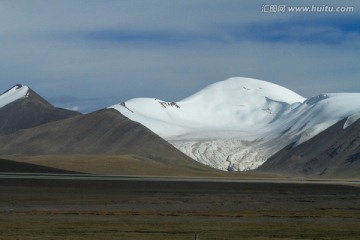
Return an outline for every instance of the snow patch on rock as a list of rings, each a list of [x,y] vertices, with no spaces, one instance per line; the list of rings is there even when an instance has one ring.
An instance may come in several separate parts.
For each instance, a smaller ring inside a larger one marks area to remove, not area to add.
[[[28,97],[29,88],[20,84],[18,84],[6,91],[2,94],[0,96],[0,108],[1,108],[21,98]]]

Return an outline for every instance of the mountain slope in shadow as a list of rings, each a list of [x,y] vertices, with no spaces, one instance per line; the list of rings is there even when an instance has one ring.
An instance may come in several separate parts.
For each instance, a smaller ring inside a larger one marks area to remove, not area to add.
[[[20,98],[0,108],[0,135],[8,134],[13,133],[21,129],[25,129],[37,126],[46,123],[60,120],[75,116],[81,115],[79,112],[67,110],[68,109],[57,108],[52,105],[39,95],[31,89],[29,89],[25,97]],[[13,88],[20,88],[25,87],[17,83]],[[10,89],[4,93],[4,94],[10,90]]]
[[[148,162],[153,162],[167,166],[203,171],[213,171],[207,167],[193,160],[179,151],[173,146],[139,123],[130,120],[114,109],[104,109],[92,113],[45,124],[33,128],[17,131],[16,133],[0,136],[0,154],[4,155],[42,156],[49,155],[62,155],[65,157],[71,155],[104,155],[108,156],[121,155],[135,156]]]
[[[259,168],[254,172],[269,172],[289,176],[318,177],[323,177],[356,178],[360,177],[360,119],[344,129],[345,119],[335,124],[309,140],[297,146],[290,145],[278,152],[270,158]]]

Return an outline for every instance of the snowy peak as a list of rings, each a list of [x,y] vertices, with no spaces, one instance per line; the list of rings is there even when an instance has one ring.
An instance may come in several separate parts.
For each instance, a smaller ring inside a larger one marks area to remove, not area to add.
[[[136,98],[111,107],[117,110],[132,120],[139,122],[170,142],[176,147],[191,157],[207,165],[224,170],[248,170],[256,168],[265,162],[270,156],[291,143],[300,144],[310,139],[342,119],[352,116],[343,127],[346,127],[357,119],[360,112],[360,93],[333,93],[323,94],[307,99],[284,87],[264,81],[248,78],[238,78],[232,78],[209,85],[198,92],[178,102],[168,102],[147,98]]]
[[[6,91],[2,94],[0,96],[0,108],[4,107],[4,106],[17,100],[21,98],[27,97],[29,92],[29,88],[26,86],[20,84],[16,84],[16,85]]]
[[[135,121],[140,122],[164,138],[180,138],[188,134],[203,136],[214,137],[210,130],[214,131],[216,136],[221,130],[222,134],[233,134],[234,130],[241,131],[248,131],[249,127],[261,128],[276,118],[279,112],[283,111],[291,104],[303,102],[305,98],[281,86],[263,81],[249,78],[230,78],[230,79],[212,84],[206,87],[193,95],[178,102],[167,102],[156,99],[144,98],[136,98],[111,107],[116,109],[126,116]]]
[[[203,113],[203,118],[213,119],[213,122],[228,124],[243,125],[252,125],[263,124],[272,121],[274,116],[286,106],[298,102],[303,102],[305,99],[299,95],[285,88],[278,85],[263,81],[249,78],[241,78],[232,78],[212,84],[193,95],[179,102],[179,106],[196,106],[193,112],[188,114],[198,118],[199,114]]]
[[[301,96],[290,90],[278,85],[268,82],[260,80],[249,78],[238,77],[234,77],[226,80],[214,83],[208,86],[201,90],[197,93],[181,101],[183,102],[192,101],[199,99],[204,99],[209,100],[212,102],[216,102],[223,99],[226,100],[230,99],[231,100],[237,99],[242,100],[247,100],[247,102],[252,103],[256,102],[260,98],[264,98],[266,97],[272,100],[281,102],[285,102],[290,104],[296,102],[302,102],[306,99]]]
[[[0,96],[5,94],[5,93],[9,92],[13,90],[17,90],[23,87],[23,85],[21,84],[17,84],[15,85],[9,89],[5,91],[5,92],[0,95]]]
[[[34,127],[42,124],[67,118],[74,116],[81,114],[80,113],[63,109],[57,108],[52,105],[38,94],[28,87],[20,84],[17,84],[0,95],[0,135],[12,133],[22,129]]]

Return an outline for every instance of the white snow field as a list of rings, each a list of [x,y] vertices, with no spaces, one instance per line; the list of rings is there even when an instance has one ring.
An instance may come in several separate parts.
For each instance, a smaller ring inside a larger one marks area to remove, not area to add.
[[[235,77],[209,85],[195,94],[178,102],[166,102],[158,99],[146,98],[137,98],[109,107],[117,110],[130,119],[139,122],[168,141],[180,150],[197,161],[221,170],[240,171],[255,169],[265,162],[269,157],[290,143],[299,144],[309,139],[344,118],[351,116],[344,127],[350,124],[360,117],[360,93],[339,93],[323,94],[307,99],[284,87],[264,81],[248,78]]]
[[[15,86],[0,95],[0,108],[4,107],[5,106],[10,103],[11,103],[19,99],[27,96],[29,88],[27,86],[19,85],[15,85]]]

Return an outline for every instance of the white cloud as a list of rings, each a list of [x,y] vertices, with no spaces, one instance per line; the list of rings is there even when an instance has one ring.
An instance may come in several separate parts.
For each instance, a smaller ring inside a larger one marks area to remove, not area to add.
[[[66,107],[64,108],[72,111],[79,111],[79,107],[78,106],[75,106],[71,107]]]
[[[358,34],[349,34],[346,41],[336,44],[289,42],[264,41],[246,36],[234,38],[227,27],[239,28],[239,34],[246,34],[242,28],[257,26],[266,20],[272,31],[276,31],[276,23],[281,20],[301,23],[303,15],[261,14],[261,3],[253,1],[199,1],[54,1],[50,3],[46,1],[0,1],[0,34],[2,41],[0,56],[0,79],[5,88],[19,82],[28,85],[47,98],[64,95],[82,98],[99,98],[110,97],[103,104],[112,104],[135,97],[155,97],[167,100],[178,100],[191,94],[210,83],[234,76],[247,76],[275,82],[307,96],[323,92],[346,91],[360,91],[359,80],[360,74]],[[140,39],[148,33],[172,34],[184,40],[172,43],[170,39],[165,43],[158,39],[150,41],[111,41],[93,40],[86,37],[86,33],[101,31],[125,31],[138,34]],[[342,34],[327,26],[315,26],[310,29],[298,25],[286,34],[302,38],[322,34],[329,34],[333,39]],[[100,105],[82,101],[81,105],[76,102],[71,103],[83,110],[86,103],[97,109]],[[324,18],[323,14],[318,16],[312,15],[314,19]]]

